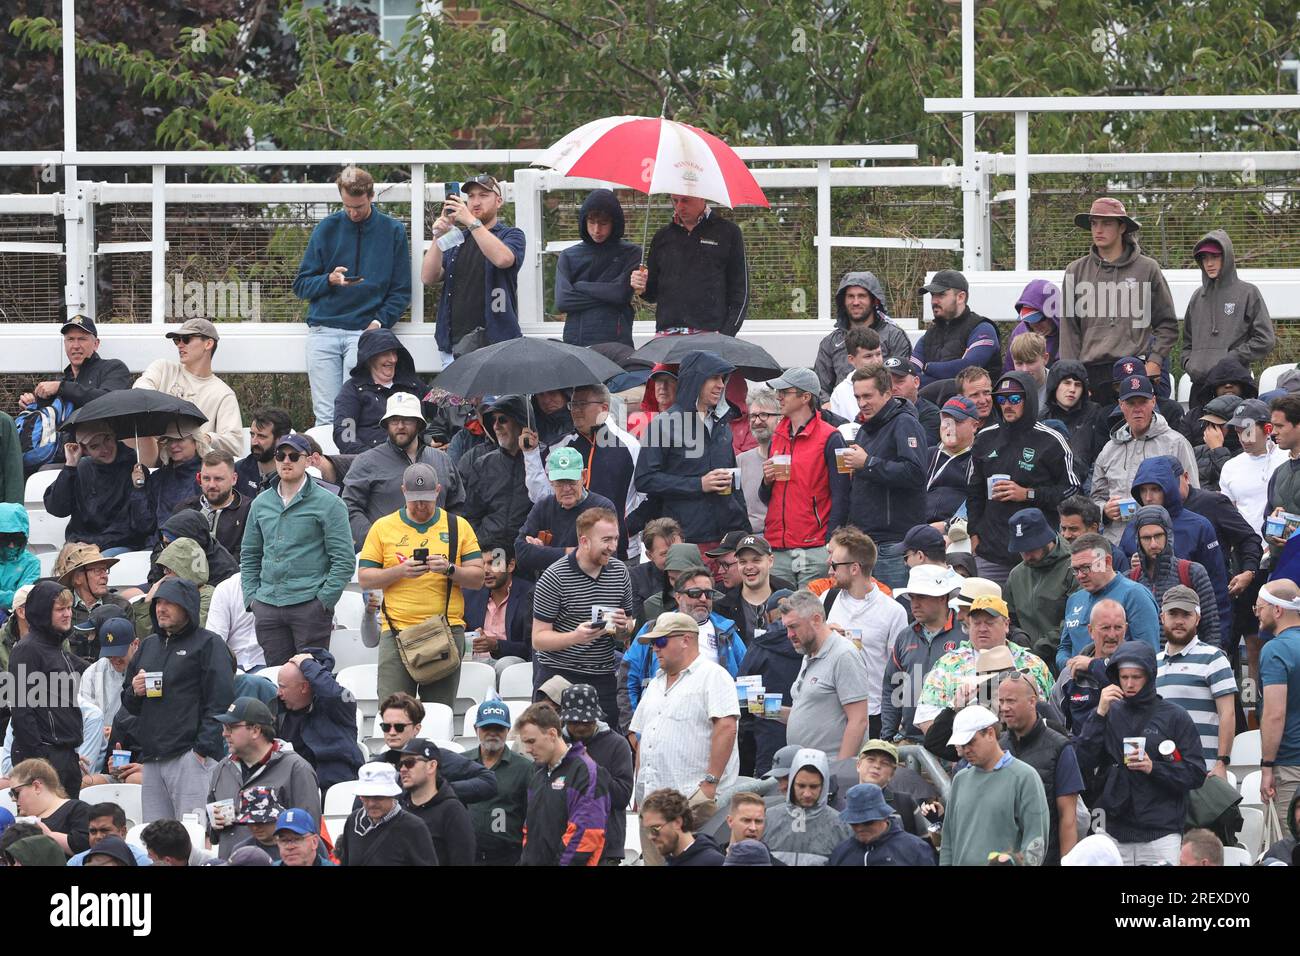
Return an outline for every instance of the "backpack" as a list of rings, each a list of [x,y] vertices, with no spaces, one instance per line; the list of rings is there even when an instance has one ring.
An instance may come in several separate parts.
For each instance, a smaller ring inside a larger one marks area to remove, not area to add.
[[[74,409],[66,399],[56,397],[47,404],[28,405],[14,420],[19,436],[25,472],[29,475],[52,460],[59,449],[58,431]]]
[[[1179,581],[1181,585],[1195,590],[1191,577],[1190,569],[1192,562],[1187,559],[1177,559],[1177,570]],[[1141,567],[1130,569],[1129,575],[1130,579],[1136,582],[1141,580]]]

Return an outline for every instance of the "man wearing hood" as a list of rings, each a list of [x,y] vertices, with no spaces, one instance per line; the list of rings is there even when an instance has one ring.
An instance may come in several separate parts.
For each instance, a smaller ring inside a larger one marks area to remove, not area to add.
[[[631,272],[630,287],[646,301],[656,303],[656,331],[688,328],[736,336],[748,314],[748,272],[742,233],[737,224],[716,214],[703,198],[675,194],[671,196],[674,212],[672,221],[658,230],[649,242],[648,263]]]
[[[145,638],[127,667],[123,682],[122,707],[136,719],[134,735],[141,747],[144,779],[142,794],[144,822],[160,819],[176,819],[204,805],[211,770],[226,752],[216,715],[225,711],[234,698],[234,662],[222,639],[199,626],[199,591],[191,582],[172,577],[159,584],[152,602],[154,632]]]
[[[384,422],[386,408],[390,398],[398,393],[409,393],[419,400],[428,389],[416,374],[414,359],[390,328],[374,328],[362,333],[357,346],[357,360],[334,400],[333,421],[333,437],[341,454],[358,454],[379,444],[386,438]]]
[[[1075,460],[1076,472],[1082,480],[1089,484],[1094,463],[1109,439],[1106,414],[1102,408],[1088,398],[1088,382],[1086,368],[1080,361],[1060,360],[1050,367],[1046,384],[1047,401],[1040,413],[1042,420],[1053,419],[1064,424],[1069,434],[1069,444]]]
[[[880,337],[882,358],[896,357],[905,362],[911,359],[912,345],[908,334],[890,319],[883,285],[873,273],[866,271],[844,273],[839,282],[835,296],[836,306],[836,328],[820,341],[814,368],[821,386],[821,401],[829,401],[832,392],[853,370],[846,353],[845,342],[846,333],[852,328],[870,328]]]
[[[90,423],[88,427],[76,427],[76,440],[64,445],[64,466],[43,495],[45,509],[50,515],[70,518],[65,533],[66,541],[93,544],[104,550],[140,550],[157,526],[151,519],[142,474],[137,472],[138,459],[135,452],[117,439],[111,428],[102,423]]]
[[[555,284],[555,310],[566,315],[562,341],[573,345],[590,346],[608,342],[623,342],[631,347],[633,318],[631,276],[641,260],[641,247],[624,239],[625,225],[624,211],[615,194],[609,189],[596,189],[589,193],[578,211],[580,242],[564,250],[557,261]]]
[[[1210,640],[1218,646],[1227,646],[1232,612],[1224,555],[1214,525],[1205,517],[1184,507],[1181,480],[1181,468],[1177,460],[1163,455],[1143,462],[1136,472],[1131,489],[1132,495],[1140,506],[1163,506],[1170,520],[1172,537],[1171,546],[1175,557],[1199,563],[1207,573],[1213,589],[1217,611],[1216,634],[1222,631],[1224,636],[1221,641]],[[1129,521],[1119,542],[1120,550],[1130,562],[1139,549],[1136,521]]]
[[[1188,794],[1203,785],[1207,771],[1196,726],[1187,712],[1178,704],[1163,700],[1156,692],[1157,668],[1155,651],[1144,642],[1130,641],[1121,645],[1110,658],[1106,671],[1113,683],[1102,691],[1096,710],[1075,739],[1081,768],[1098,773],[1101,791],[1093,809],[1105,811],[1104,831],[1118,842],[1125,865],[1176,864],[1187,812]]]
[[[729,422],[740,414],[723,396],[727,380],[736,368],[711,351],[688,352],[679,369],[674,404],[651,420],[635,471],[636,490],[661,501],[663,515],[679,521],[687,542],[700,546],[701,553],[715,546],[728,531],[749,529],[749,519],[743,491],[736,487],[736,461]]]
[[[343,382],[347,357],[355,359],[363,330],[393,327],[410,302],[410,257],[405,226],[374,207],[374,180],[369,173],[352,165],[341,171],[336,180],[343,209],[324,218],[313,231],[293,285],[294,295],[308,301],[307,361],[316,425],[330,424],[335,399]]]
[[[1020,550],[1008,539],[1009,518],[1024,507],[1038,507],[1053,526],[1057,523],[1056,504],[1078,491],[1079,482],[1070,445],[1060,433],[1040,421],[1036,385],[1027,373],[1011,372],[999,378],[994,395],[999,420],[978,433],[972,455],[967,501],[968,526],[980,576],[1004,584],[1015,561],[1013,555]]]
[[[11,720],[13,739],[11,759],[15,767],[25,759],[43,758],[53,766],[68,797],[75,799],[80,792],[82,779],[78,750],[83,740],[83,719],[76,695],[78,676],[87,666],[63,647],[72,625],[72,594],[55,581],[41,580],[34,585],[24,605],[29,632],[11,651],[8,668],[14,688],[46,687],[48,696],[35,694],[17,694],[12,705]]]
[[[851,828],[828,803],[830,778],[827,755],[819,750],[804,747],[796,753],[791,765],[785,801],[769,808],[763,840],[775,858],[790,866],[826,866],[841,843],[853,836]]]
[[[150,605],[162,581],[176,576],[190,582],[199,590],[200,598],[198,626],[205,627],[214,589],[210,581],[209,568],[207,558],[199,544],[193,539],[178,537],[163,548],[155,560],[155,568],[161,575],[149,591],[145,593],[145,600],[137,601],[130,610],[133,615],[137,635],[143,640],[153,629]],[[130,597],[139,592],[128,589],[126,593]]]
[[[1220,620],[1214,589],[1204,566],[1198,562],[1176,557],[1175,542],[1178,536],[1172,520],[1164,507],[1153,505],[1139,508],[1133,523],[1138,544],[1139,565],[1129,571],[1129,577],[1149,589],[1158,606],[1162,606],[1166,593],[1176,586],[1188,587],[1197,594],[1199,605],[1199,622],[1196,632],[1200,640],[1212,647],[1227,646],[1229,635]]]
[[[1059,327],[1061,304],[1061,291],[1055,284],[1046,279],[1033,279],[1026,285],[1015,305],[1019,321],[1014,327],[1009,337],[1006,355],[1003,365],[1003,372],[1014,371],[1014,363],[1009,346],[1025,332],[1032,331],[1042,336],[1045,341],[1048,366],[1052,366],[1057,362],[1059,351]]]
[[[406,469],[416,463],[423,463],[435,468],[442,491],[438,504],[460,514],[467,498],[460,473],[445,452],[434,448],[424,440],[423,434],[426,423],[419,398],[408,392],[398,391],[388,397],[381,425],[388,439],[358,454],[344,479],[342,498],[347,506],[354,544],[359,551],[372,524],[380,518],[401,508],[404,503],[401,482]]]
[[[935,866],[936,862],[934,849],[923,840],[905,831],[898,816],[887,802],[880,787],[870,783],[861,783],[849,789],[846,798],[846,805],[839,818],[852,829],[853,835],[834,848],[828,866]]]
[[[175,432],[170,435],[157,439],[165,454],[161,465],[148,474],[145,481],[145,490],[151,522],[156,527],[176,510],[182,501],[189,497],[198,483],[198,477],[202,464],[195,438],[189,432]]]
[[[904,584],[906,573],[902,541],[910,529],[924,521],[926,510],[926,435],[913,406],[904,399],[893,397],[890,373],[880,364],[855,371],[852,376],[854,394],[860,411],[859,428],[856,438],[841,458],[852,470],[848,522],[870,536],[879,549],[875,577],[892,589]]]
[[[1209,430],[1201,419],[1214,399],[1229,396],[1239,399],[1253,399],[1258,397],[1258,386],[1249,365],[1235,355],[1228,355],[1218,361],[1194,383],[1190,393],[1188,410],[1183,419],[1180,429],[1194,446],[1212,441],[1216,447],[1223,445],[1217,438],[1228,438],[1223,434],[1205,436],[1204,432]]]
[[[1190,478],[1192,486],[1200,488],[1195,455],[1187,439],[1172,428],[1156,410],[1155,392],[1151,380],[1141,374],[1125,377],[1120,386],[1119,395],[1124,424],[1115,430],[1094,464],[1090,497],[1101,506],[1106,520],[1104,534],[1113,543],[1118,543],[1126,527],[1120,512],[1119,501],[1130,496],[1134,480],[1140,466],[1150,458],[1166,455],[1176,458]]]
[[[486,541],[515,540],[532,507],[526,480],[526,453],[537,445],[536,432],[528,428],[530,417],[525,398],[520,395],[504,395],[479,406],[492,447],[466,467],[463,458],[459,470],[464,481],[466,499],[460,514],[472,524],[479,538]]]
[[[609,810],[604,851],[601,858],[601,865],[620,865],[624,857],[627,809],[634,788],[634,765],[631,747],[627,739],[604,722],[596,689],[588,684],[576,684],[564,689],[561,695],[560,720],[565,725],[564,734],[571,741],[581,742],[592,760],[608,774]]]
[[[994,381],[1001,372],[1001,359],[997,329],[991,321],[971,311],[968,305],[969,283],[963,274],[953,270],[941,270],[935,274],[929,285],[922,287],[919,293],[930,295],[933,323],[913,347],[911,361],[921,379],[922,386],[953,378],[963,369],[972,366],[983,367]]]
[[[1185,371],[1191,376],[1194,386],[1199,385],[1218,360],[1230,355],[1236,357],[1244,367],[1267,358],[1277,342],[1272,320],[1263,296],[1257,287],[1238,278],[1233,243],[1225,230],[1217,229],[1209,232],[1194,246],[1193,255],[1201,271],[1201,285],[1190,297],[1184,317],[1182,354]]]
[[[11,608],[15,593],[22,586],[34,583],[40,575],[40,564],[38,558],[26,549],[30,525],[25,507],[19,503],[5,502],[0,504],[0,608],[7,611]]]
[[[1046,662],[1055,659],[1067,599],[1076,589],[1070,562],[1070,547],[1037,508],[1027,508],[1016,512],[1009,518],[1010,544],[1022,561],[1010,571],[1004,590],[1013,627],[1018,628],[1028,637],[1030,650]]]
[[[1145,358],[1145,374],[1153,380],[1158,379],[1178,337],[1178,322],[1169,288],[1157,261],[1142,254],[1135,235],[1141,225],[1127,214],[1122,201],[1105,196],[1094,201],[1089,212],[1075,215],[1075,225],[1091,232],[1092,244],[1089,253],[1066,266],[1063,291],[1064,311],[1060,329],[1060,358],[1082,361],[1088,370],[1093,399],[1105,407],[1114,399],[1111,365],[1124,355]]]

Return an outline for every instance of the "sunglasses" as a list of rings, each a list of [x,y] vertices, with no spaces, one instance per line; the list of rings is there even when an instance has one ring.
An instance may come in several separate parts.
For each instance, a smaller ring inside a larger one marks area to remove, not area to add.
[[[17,804],[21,791],[26,788],[32,786],[32,783],[28,783],[20,784],[10,788],[9,793],[11,799]]]
[[[202,339],[206,338],[205,336],[185,334],[187,335],[177,335],[172,338],[179,344],[189,344],[194,338]]]
[[[1005,395],[1000,395],[996,396],[995,401],[999,406],[1008,405],[1018,406],[1024,402],[1025,397],[1021,394],[1009,394]]]
[[[713,590],[710,588],[697,588],[687,588],[676,593],[683,595],[696,600],[706,596],[713,597]]]
[[[839,562],[829,561],[827,562],[829,569],[835,570],[841,567],[845,567],[853,565],[857,563],[856,561],[847,561]]]
[[[651,641],[652,646],[658,649],[665,649],[671,639],[668,635],[662,637],[656,638]]]
[[[508,416],[502,415],[496,415],[491,417],[490,422],[491,426],[495,428],[498,424],[507,423],[511,420]]]
[[[281,462],[288,461],[296,464],[303,456],[302,453],[296,451],[286,452],[277,451],[274,456],[276,461]]]
[[[653,837],[657,837],[667,824],[661,824],[647,827],[647,832]]]
[[[407,723],[385,723],[381,722],[380,725],[381,730],[385,733],[393,732],[402,733],[411,725]]]
[[[405,757],[398,762],[398,768],[405,770],[409,770],[413,768],[418,764],[424,762],[421,758],[415,757]]]

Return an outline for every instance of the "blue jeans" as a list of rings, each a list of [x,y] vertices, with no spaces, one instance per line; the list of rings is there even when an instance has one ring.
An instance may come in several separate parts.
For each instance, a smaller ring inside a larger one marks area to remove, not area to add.
[[[107,558],[130,552],[132,549],[128,547],[116,547],[107,549],[101,551],[101,557]]]
[[[306,350],[307,366],[316,426],[332,424],[334,403],[348,374],[357,362],[358,344],[362,332],[338,329],[322,326],[309,326]]]
[[[892,590],[896,591],[906,585],[910,573],[905,561],[903,545],[899,542],[895,544],[883,544],[879,546],[876,566],[873,571],[873,576]]]

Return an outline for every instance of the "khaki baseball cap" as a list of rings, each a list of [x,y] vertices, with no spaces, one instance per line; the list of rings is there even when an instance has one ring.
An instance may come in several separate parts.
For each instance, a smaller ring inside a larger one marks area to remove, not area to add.
[[[641,635],[638,639],[639,643],[647,644],[658,638],[684,632],[699,636],[699,625],[690,615],[680,612],[665,612],[658,617],[650,630]]]
[[[174,339],[180,336],[197,335],[209,338],[215,341],[219,341],[219,334],[216,326],[208,320],[199,318],[192,318],[183,323],[176,331],[165,333],[167,338]]]

